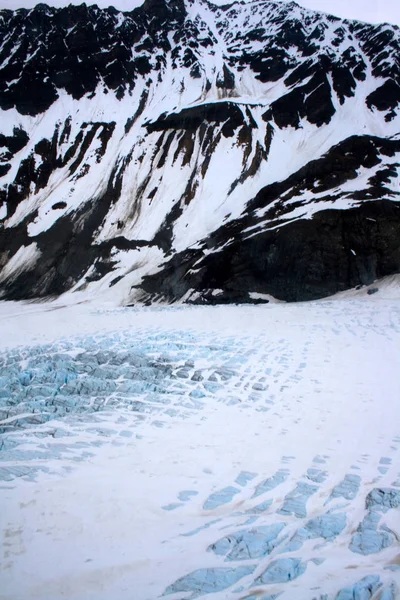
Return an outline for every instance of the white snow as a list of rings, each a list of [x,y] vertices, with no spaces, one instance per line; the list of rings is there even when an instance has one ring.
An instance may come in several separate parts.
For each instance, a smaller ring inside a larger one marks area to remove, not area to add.
[[[249,297],[254,300],[263,300],[269,302],[275,302],[273,303],[279,302],[279,301],[269,294],[265,294],[256,292],[249,292]]]
[[[400,396],[400,280],[399,275],[316,303],[283,304],[266,294],[250,292],[252,300],[269,300],[262,306],[116,308],[147,273],[158,271],[165,255],[158,247],[113,251],[114,269],[101,280],[86,284],[86,275],[67,293],[52,303],[0,303],[0,527],[2,543],[0,570],[1,600],[155,600],[179,579],[199,569],[215,569],[254,565],[255,571],[207,596],[211,600],[236,600],[280,594],[280,600],[310,600],[324,594],[333,600],[340,589],[370,575],[379,575],[384,586],[399,580],[399,508],[380,513],[377,537],[386,535],[390,542],[372,554],[358,554],[349,547],[366,514],[365,498],[375,487],[400,491],[400,429],[398,400]],[[269,156],[255,173],[229,193],[232,182],[252,163],[258,143],[263,145],[267,125],[261,118],[272,102],[288,91],[283,81],[262,83],[249,71],[234,71],[236,86],[231,94],[245,115],[246,106],[257,124],[247,158],[237,139],[221,137],[213,152],[205,179],[198,173],[204,158],[198,134],[190,161],[183,167],[183,152],[174,160],[180,133],[176,133],[163,168],[156,168],[164,150],[153,151],[162,132],[147,133],[144,124],[165,113],[223,99],[216,83],[227,53],[240,42],[235,36],[266,23],[277,5],[251,2],[237,16],[220,9],[213,13],[207,5],[188,6],[190,17],[205,37],[210,31],[218,43],[212,52],[201,48],[204,71],[200,79],[190,80],[186,68],[174,68],[168,55],[162,82],[150,87],[145,109],[127,134],[124,123],[135,114],[147,82],[141,81],[120,102],[100,84],[94,96],[75,101],[64,92],[45,114],[30,118],[9,109],[1,131],[10,136],[17,125],[29,134],[29,143],[14,157],[2,183],[13,183],[20,164],[44,137],[51,140],[57,126],[60,135],[67,117],[71,118],[71,139],[57,148],[62,159],[84,123],[117,122],[100,166],[96,165],[100,142],[97,132],[82,161],[87,172],[69,173],[70,164],[53,171],[46,189],[33,189],[4,225],[12,228],[37,209],[37,218],[28,226],[31,237],[49,229],[58,218],[102,197],[113,171],[133,150],[122,180],[122,192],[96,235],[99,244],[121,234],[132,240],[151,240],[183,195],[192,174],[195,194],[173,227],[174,250],[195,246],[222,223],[237,218],[262,187],[285,178],[350,135],[371,134],[384,137],[399,134],[399,117],[387,123],[382,113],[368,111],[364,100],[379,84],[368,67],[366,82],[358,82],[356,95],[341,105],[333,93],[336,114],[329,125],[319,128],[304,121],[299,129],[275,127]],[[211,550],[215,543],[245,529],[278,524],[284,526],[271,553],[234,562]],[[307,539],[298,550],[285,551],[285,545],[313,519],[344,513],[346,527],[332,539]],[[272,563],[283,558],[298,558],[307,563],[305,572],[292,580],[270,584],[254,583]],[[1,271],[0,281],[28,271],[41,257],[36,243],[21,247]],[[315,211],[333,207],[330,201],[310,203],[307,194],[294,198],[305,202],[284,218],[310,218]],[[352,206],[351,192],[366,184],[374,171],[361,168],[356,179],[341,187],[349,195],[334,204],[338,209]],[[299,484],[312,487],[311,495],[293,513],[285,509]],[[334,495],[348,476],[360,476],[352,497]],[[286,476],[278,486],[256,495],[264,483],[283,471]],[[218,491],[235,491],[227,501],[207,509]],[[328,48],[337,25],[327,23],[321,52]],[[191,592],[178,589],[167,598],[186,600]],[[293,14],[302,20],[306,10],[292,5]],[[197,293],[190,289],[182,300],[194,300]],[[243,472],[252,475],[247,483],[238,483]],[[334,51],[338,56],[349,46],[347,41]],[[247,230],[255,236],[263,223]],[[65,201],[65,208],[54,210],[52,205]],[[0,219],[8,216],[5,204],[0,210]],[[213,125],[214,141],[222,124]],[[365,56],[358,44],[353,52]],[[388,184],[397,192],[398,181]],[[118,14],[118,27],[126,18]]]
[[[261,83],[250,70],[238,71],[233,67],[236,85],[231,94],[246,118],[249,110],[258,127],[253,129],[249,155],[236,136],[229,138],[221,137],[214,147],[205,178],[200,171],[206,158],[198,132],[194,137],[194,148],[189,162],[183,167],[183,152],[177,153],[181,132],[176,132],[163,167],[157,168],[164,149],[154,150],[162,132],[148,133],[144,125],[164,112],[169,113],[207,102],[221,102],[221,91],[215,84],[221,73],[224,56],[235,43],[235,36],[259,26],[268,28],[268,35],[274,35],[274,28],[268,21],[270,15],[286,11],[287,7],[253,2],[237,12],[218,9],[213,13],[205,3],[187,4],[189,17],[203,36],[210,35],[219,42],[211,50],[199,47],[200,61],[204,68],[201,79],[192,80],[182,66],[172,69],[172,57],[167,54],[162,81],[148,87],[148,97],[143,112],[127,134],[124,123],[136,113],[146,81],[137,81],[135,88],[120,101],[111,93],[105,95],[103,85],[99,85],[93,98],[86,97],[77,102],[60,89],[58,99],[45,114],[34,117],[20,115],[12,108],[2,126],[3,133],[11,136],[14,126],[23,128],[29,136],[29,142],[11,161],[11,170],[1,179],[5,185],[13,182],[21,162],[33,152],[37,143],[45,137],[50,140],[58,127],[58,157],[62,160],[84,123],[90,123],[116,121],[116,126],[99,166],[97,162],[100,142],[98,129],[76,173],[70,174],[71,162],[53,171],[46,187],[39,190],[32,185],[28,196],[4,222],[6,228],[14,227],[36,210],[38,216],[28,225],[28,234],[33,237],[51,228],[57,219],[98,201],[103,197],[114,168],[127,162],[124,172],[120,198],[111,207],[96,235],[95,242],[100,243],[121,235],[131,240],[152,240],[174,208],[179,207],[183,211],[173,224],[172,238],[174,251],[195,248],[221,224],[240,217],[246,209],[246,203],[264,186],[286,178],[313,159],[317,159],[350,134],[361,135],[366,132],[385,137],[398,133],[398,118],[388,124],[381,113],[372,114],[366,107],[365,98],[380,83],[372,77],[370,68],[365,82],[358,82],[357,94],[341,105],[332,93],[337,112],[328,126],[319,128],[305,121],[298,130],[274,127],[274,133],[268,158],[262,161],[255,174],[246,178],[231,191],[231,186],[241,173],[249,169],[259,147],[264,148],[266,124],[261,118],[271,103],[287,91],[284,81]],[[114,270],[101,280],[86,284],[85,279],[93,270],[92,266],[71,291],[71,299],[78,293],[86,298],[95,293],[103,295],[105,302],[117,297],[123,303],[129,302],[132,286],[140,284],[143,276],[157,271],[165,258],[160,250],[152,247],[114,254]],[[311,218],[315,212],[327,208],[347,209],[354,204],[350,193],[367,184],[372,171],[360,168],[357,179],[347,183],[348,196],[338,200],[317,202],[324,194],[295,196],[304,204],[286,215],[287,222],[302,218]],[[310,17],[309,34],[319,17],[299,7],[291,6],[291,15],[297,18]],[[272,224],[266,221],[248,229],[249,236],[257,235],[263,226],[281,227],[282,221]],[[67,117],[71,123],[70,139],[61,145],[61,134]],[[328,46],[334,27],[327,21],[321,51]],[[194,197],[185,204],[185,191],[190,180]],[[211,124],[213,141],[217,138],[222,124]],[[399,182],[394,178],[389,185],[393,193],[399,190]],[[362,50],[357,43],[354,52],[363,57]],[[211,81],[211,88],[206,92],[205,80]],[[126,18],[118,14],[118,25]],[[341,46],[334,51],[340,54],[345,49]],[[35,154],[36,167],[42,159]],[[259,216],[263,217],[266,210],[260,209]],[[7,217],[4,206],[0,215]],[[3,269],[3,278],[9,272]],[[164,143],[170,133],[166,131]],[[12,263],[8,268],[15,271]]]
[[[298,129],[275,127],[269,154],[253,176],[246,178],[228,195],[234,181],[249,168],[258,148],[263,146],[267,126],[261,117],[273,101],[289,91],[282,78],[276,82],[260,82],[250,69],[239,71],[230,66],[235,78],[235,89],[228,93],[246,115],[248,109],[257,125],[253,131],[249,156],[245,156],[245,149],[236,136],[229,138],[222,137],[214,147],[205,178],[199,172],[206,158],[202,150],[198,133],[194,137],[194,149],[190,161],[183,167],[183,152],[173,161],[182,131],[177,131],[163,168],[156,168],[164,150],[154,151],[162,132],[148,133],[144,124],[157,119],[160,114],[175,112],[204,103],[221,101],[221,90],[216,84],[235,38],[257,27],[266,28],[266,40],[275,34],[277,26],[270,22],[270,16],[282,13],[301,20],[306,33],[310,34],[317,23],[324,25],[324,38],[320,43],[320,54],[328,49],[340,56],[346,48],[344,44],[332,49],[330,42],[339,23],[331,23],[322,16],[295,5],[253,2],[240,6],[240,11],[217,8],[214,13],[206,3],[187,3],[189,25],[198,28],[201,36],[211,35],[217,42],[210,48],[198,47],[199,59],[203,69],[200,79],[192,79],[178,61],[174,70],[171,55],[167,53],[161,81],[147,87],[145,79],[137,81],[134,89],[118,101],[113,93],[105,94],[103,84],[99,84],[94,96],[75,101],[61,89],[57,101],[42,115],[35,117],[19,115],[15,109],[10,109],[2,123],[2,133],[11,135],[14,127],[22,127],[29,136],[29,142],[11,161],[11,168],[1,181],[6,185],[14,181],[21,161],[30,155],[39,141],[44,138],[51,140],[58,126],[58,156],[62,159],[80,131],[83,123],[116,122],[116,127],[99,166],[97,162],[100,140],[97,132],[76,173],[70,174],[70,163],[53,171],[46,188],[38,190],[32,184],[29,196],[18,204],[16,211],[4,223],[5,227],[14,227],[37,209],[38,215],[28,228],[29,235],[35,236],[50,228],[58,219],[102,198],[114,167],[129,161],[124,172],[120,199],[112,205],[97,235],[97,242],[103,242],[119,235],[132,239],[151,241],[175,206],[179,205],[182,210],[173,227],[174,250],[180,251],[197,244],[217,227],[241,216],[247,203],[263,187],[286,178],[312,160],[317,159],[348,136],[370,134],[383,137],[395,136],[399,130],[399,116],[387,123],[384,113],[369,111],[365,102],[368,95],[380,85],[380,79],[372,76],[371,64],[355,38],[353,55],[367,63],[367,76],[364,82],[358,81],[355,96],[341,103],[333,91],[332,96],[336,111],[329,125],[320,128],[303,120]],[[310,218],[314,212],[333,207],[332,203],[316,202],[324,193],[313,195],[305,193],[294,198],[305,204],[288,215],[289,219]],[[333,204],[335,208],[347,208],[353,205],[351,192],[367,184],[373,170],[360,168],[357,178],[340,187],[349,191],[349,196]],[[149,89],[144,111],[126,134],[125,124],[136,112],[144,89]],[[61,132],[67,117],[71,117],[71,134],[68,142],[60,143]],[[188,182],[192,176],[193,199],[186,205],[183,200]],[[388,185],[393,192],[398,192],[400,183],[394,177]],[[222,124],[212,124],[214,141]],[[52,205],[65,202],[65,208],[54,210]],[[211,81],[211,88],[206,92],[206,80]],[[119,13],[118,25],[126,18]],[[341,23],[347,33],[349,23]],[[35,154],[37,168],[41,158]],[[308,57],[296,58],[305,62]],[[170,132],[166,131],[164,143]]]
[[[0,303],[1,359],[7,358],[27,371],[30,360],[68,356],[78,365],[82,352],[129,352],[171,365],[172,373],[157,383],[165,392],[147,390],[126,396],[119,408],[112,404],[95,413],[88,410],[21,429],[10,416],[5,418],[0,473],[5,478],[0,489],[0,525],[3,542],[2,599],[132,600],[155,600],[175,581],[193,571],[252,564],[257,570],[234,585],[208,596],[212,600],[241,599],[256,589],[261,594],[282,593],[282,600],[313,598],[315,588],[332,600],[340,589],[368,575],[378,575],[385,586],[400,579],[395,567],[399,552],[398,540],[373,555],[356,554],[348,546],[364,515],[366,495],[374,488],[400,489],[399,357],[400,339],[400,282],[397,276],[375,284],[379,291],[370,297],[365,288],[334,300],[296,304],[268,304],[261,307],[186,307],[118,309],[91,302],[68,306],[59,301],[50,304]],[[268,555],[243,562],[227,561],[206,548],[225,536],[242,530],[253,513],[257,520],[247,528],[284,523],[278,546]],[[310,520],[328,514],[346,514],[346,527],[334,540],[309,539],[299,550],[286,553],[283,548],[293,534]],[[293,557],[308,561],[306,571],[291,582],[255,586],[253,582],[274,560]],[[306,504],[306,517],[279,513],[300,480],[316,487]],[[348,475],[360,476],[360,484],[350,499],[331,494]],[[233,499],[212,509],[205,508],[209,495],[230,486],[237,490]],[[256,488],[282,469],[287,478],[275,488],[253,498]],[[382,513],[381,523],[398,534],[399,508]],[[322,474],[319,484],[304,478],[309,469]],[[258,513],[251,510],[270,499],[270,507]],[[251,473],[250,481],[238,484],[242,472]],[[176,593],[166,597],[176,600],[191,595]],[[82,383],[90,384],[91,376],[82,374]],[[318,565],[310,562],[314,557],[325,561]],[[205,379],[191,379],[195,371]],[[138,401],[144,408],[132,408]],[[18,416],[29,418],[27,410]]]
[[[36,243],[33,242],[27,246],[21,246],[2,269],[0,273],[0,282],[4,281],[10,278],[14,279],[23,272],[28,271],[33,267],[39,259],[41,255]]]

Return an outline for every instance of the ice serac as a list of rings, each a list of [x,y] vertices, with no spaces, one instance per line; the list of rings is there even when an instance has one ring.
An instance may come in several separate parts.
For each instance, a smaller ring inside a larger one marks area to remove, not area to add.
[[[131,12],[80,5],[56,9],[41,3],[32,9],[0,10],[0,298],[14,299],[57,296],[66,292],[111,296],[122,304],[182,301],[192,303],[266,302],[270,296],[289,301],[315,299],[400,272],[400,180],[400,35],[398,27],[343,20],[289,3],[266,0],[217,6],[204,0],[148,0]]]

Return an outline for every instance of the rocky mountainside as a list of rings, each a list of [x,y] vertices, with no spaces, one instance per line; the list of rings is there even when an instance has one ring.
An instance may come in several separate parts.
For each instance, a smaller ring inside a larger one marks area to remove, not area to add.
[[[69,292],[79,298],[101,294],[125,304],[140,302],[263,302],[271,296],[288,302],[326,296],[400,271],[400,28],[349,21],[301,8],[298,4],[259,0],[216,6],[204,0],[148,0],[130,13],[84,5],[56,9],[42,4],[31,10],[0,10],[0,293],[3,299],[50,297]]]

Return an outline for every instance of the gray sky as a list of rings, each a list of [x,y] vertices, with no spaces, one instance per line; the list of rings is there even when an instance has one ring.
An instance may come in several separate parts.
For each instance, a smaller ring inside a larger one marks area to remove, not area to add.
[[[308,8],[333,14],[343,18],[356,19],[376,23],[387,22],[400,25],[400,0],[296,0],[298,4]],[[106,7],[112,4],[117,8],[123,10],[129,10],[142,3],[141,0],[96,0],[86,0],[86,4],[96,4],[101,7]],[[21,7],[29,8],[35,6],[40,0],[0,0],[0,7],[13,9]],[[64,6],[70,4],[81,4],[82,0],[46,0],[42,0],[52,6]],[[231,0],[213,0],[217,4],[226,4]]]
[[[312,9],[330,13],[344,18],[355,19],[376,23],[387,22],[400,25],[400,0],[296,0],[299,5]]]

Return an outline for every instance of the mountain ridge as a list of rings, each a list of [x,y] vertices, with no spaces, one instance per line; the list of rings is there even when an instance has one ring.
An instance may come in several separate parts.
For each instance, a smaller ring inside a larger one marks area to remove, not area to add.
[[[251,301],[251,294],[270,294],[282,300],[303,300],[325,296],[400,271],[400,255],[394,242],[400,230],[398,221],[400,133],[400,35],[396,26],[364,24],[321,15],[295,5],[262,1],[217,6],[205,1],[151,0],[129,13],[85,6],[54,9],[42,4],[29,11],[0,11],[0,30],[4,39],[0,52],[0,104],[3,114],[0,136],[0,220],[3,224],[0,242],[0,293],[3,298],[15,299],[54,296],[67,292],[113,296],[121,303],[164,301]],[[193,260],[185,257],[193,254],[203,276],[192,277]],[[358,231],[343,233],[357,221]],[[342,230],[329,238],[322,232]]]

